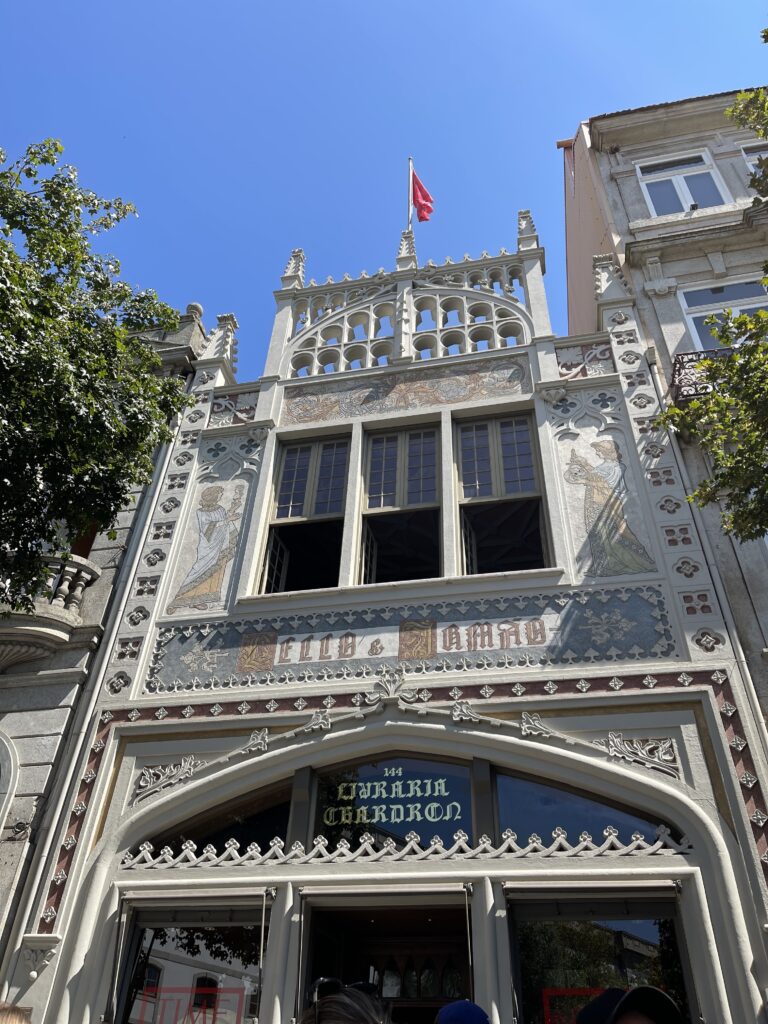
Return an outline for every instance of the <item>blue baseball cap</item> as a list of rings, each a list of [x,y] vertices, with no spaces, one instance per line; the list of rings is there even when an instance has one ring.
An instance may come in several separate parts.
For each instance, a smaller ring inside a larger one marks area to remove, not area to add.
[[[488,1014],[479,1006],[470,1000],[465,999],[450,1003],[442,1007],[439,1011],[436,1018],[437,1024],[489,1024]]]

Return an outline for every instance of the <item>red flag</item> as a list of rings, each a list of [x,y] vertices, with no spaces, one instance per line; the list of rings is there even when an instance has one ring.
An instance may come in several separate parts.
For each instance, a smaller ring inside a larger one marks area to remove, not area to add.
[[[421,222],[429,220],[430,216],[433,212],[433,208],[434,200],[416,174],[412,169],[412,196],[413,204],[416,209],[418,220]]]

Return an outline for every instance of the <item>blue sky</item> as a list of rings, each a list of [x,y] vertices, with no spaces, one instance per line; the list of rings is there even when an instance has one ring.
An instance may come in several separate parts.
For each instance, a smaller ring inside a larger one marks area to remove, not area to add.
[[[118,3],[101,0],[44,0],[33,7],[6,1],[0,7],[4,115],[0,143],[12,156],[46,135],[60,138],[86,184],[105,195],[120,195],[137,203],[141,217],[113,232],[109,249],[122,260],[124,276],[183,309],[190,300],[202,302],[209,327],[218,313],[235,312],[240,322],[240,380],[260,374],[274,310],[272,294],[292,247],[306,249],[308,278],[391,269],[406,215],[407,154],[436,201],[433,219],[415,228],[419,262],[516,247],[516,210],[531,207],[547,257],[547,285],[555,331],[566,332],[561,157],[554,142],[573,135],[579,121],[599,113],[767,82],[768,50],[758,35],[768,19],[765,3],[680,0],[629,4],[517,0],[334,0],[269,3],[264,0],[161,0]]]

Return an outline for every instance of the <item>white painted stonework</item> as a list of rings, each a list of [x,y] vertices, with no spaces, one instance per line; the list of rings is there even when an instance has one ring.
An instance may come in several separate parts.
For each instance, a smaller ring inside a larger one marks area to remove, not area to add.
[[[495,1024],[520,1019],[525,995],[519,981],[524,928],[599,905],[599,920],[653,929],[654,915],[672,923],[691,1023],[765,1021],[768,821],[765,729],[752,676],[701,518],[688,503],[689,477],[677,444],[653,425],[664,395],[656,351],[683,321],[652,327],[649,293],[613,253],[588,253],[590,326],[563,340],[552,337],[543,285],[543,253],[529,211],[522,211],[517,250],[418,267],[413,238],[403,238],[396,271],[305,284],[305,254],[295,249],[283,275],[264,377],[238,385],[233,374],[237,321],[228,313],[206,332],[200,307],[191,304],[177,337],[155,339],[159,350],[186,368],[193,400],[125,532],[122,561],[110,569],[111,609],[90,614],[102,639],[73,631],[77,671],[61,660],[17,662],[0,697],[0,797],[8,850],[29,840],[19,822],[35,830],[29,857],[0,862],[15,890],[0,973],[2,997],[31,1009],[36,1024],[160,1021],[198,1016],[216,1002],[222,1021],[288,1024],[305,1006],[313,971],[336,951],[319,938],[323,920],[442,913],[461,923],[457,948],[471,936],[473,994]],[[373,441],[387,436],[391,451],[410,452],[425,431],[434,436],[434,499],[410,502],[399,465],[399,504],[374,506]],[[385,527],[398,513],[435,553],[437,568],[425,579],[408,572],[407,556],[375,562],[401,535]],[[494,491],[466,453],[467,424],[488,432]],[[469,976],[463,959],[444,969],[444,995],[421,999],[423,1015]],[[304,447],[305,471],[298,490],[285,483],[286,452]],[[640,203],[639,185],[618,167],[603,183]],[[653,275],[655,303],[670,299],[662,284],[685,273],[676,263]],[[324,444],[343,441],[344,472],[334,479]],[[334,550],[333,583],[310,584]],[[216,942],[236,932],[241,944],[224,957]],[[636,949],[656,948],[647,936],[632,936]],[[290,573],[279,560],[298,543]],[[44,797],[43,821],[34,821],[35,802]]]

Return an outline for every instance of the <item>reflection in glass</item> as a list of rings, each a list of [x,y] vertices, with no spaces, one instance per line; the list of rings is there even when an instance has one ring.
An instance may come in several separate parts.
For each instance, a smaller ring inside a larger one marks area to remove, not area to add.
[[[638,919],[603,920],[543,919],[518,921],[516,928],[520,969],[520,985],[525,1024],[549,1024],[553,1021],[572,1021],[579,1010],[607,987],[629,988],[638,985],[652,985],[663,989],[687,1012],[682,970],[673,921],[667,917],[656,920]]]
[[[461,998],[463,989],[462,982],[462,976],[460,970],[454,966],[453,962],[450,959],[443,970],[442,985],[442,996],[447,999],[453,1000],[457,1000]]]
[[[382,982],[382,998],[386,999],[399,998],[401,994],[401,977],[396,964],[391,959],[383,971]]]
[[[711,174],[706,172],[685,176],[685,180],[693,200],[701,208],[722,205],[723,200]]]
[[[243,925],[142,928],[135,960],[126,967],[123,1007],[117,1019],[120,1024],[149,1024],[167,1022],[209,1021],[215,1015],[216,1024],[241,1024],[255,1007],[257,1012],[261,989],[261,972],[259,961],[262,937],[260,924]]]
[[[423,965],[420,976],[420,994],[422,999],[429,998],[433,998],[438,995],[438,980],[433,961],[429,958]]]
[[[404,973],[404,979],[403,994],[405,998],[414,999],[418,998],[418,977],[416,969],[412,959],[409,959],[406,965]]]
[[[683,206],[671,179],[647,182],[647,187],[654,209],[655,215],[660,216],[682,212]]]
[[[596,844],[603,843],[605,827],[612,826],[617,828],[619,841],[629,843],[634,832],[639,832],[649,841],[653,841],[659,821],[652,821],[567,790],[521,778],[498,773],[497,779],[498,821],[500,833],[510,828],[518,835],[519,841],[526,841],[531,834],[538,834],[547,845],[551,842],[553,830],[558,827],[565,829],[569,841],[575,844],[582,833],[589,833]]]

